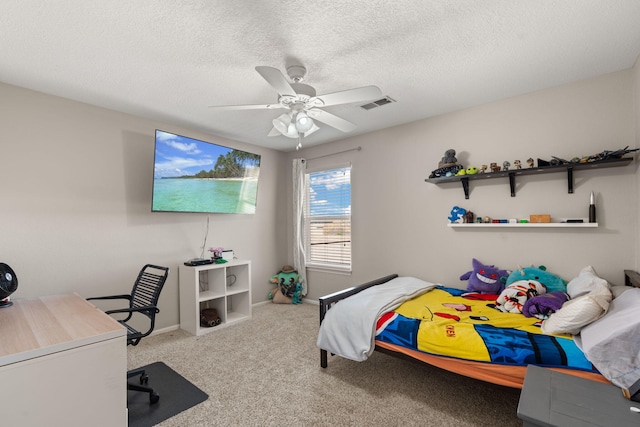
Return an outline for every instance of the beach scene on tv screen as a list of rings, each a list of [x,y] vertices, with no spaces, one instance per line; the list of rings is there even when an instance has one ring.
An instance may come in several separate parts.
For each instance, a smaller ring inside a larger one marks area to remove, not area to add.
[[[152,211],[167,212],[236,213],[255,214],[260,163],[260,155],[161,131],[156,131]]]

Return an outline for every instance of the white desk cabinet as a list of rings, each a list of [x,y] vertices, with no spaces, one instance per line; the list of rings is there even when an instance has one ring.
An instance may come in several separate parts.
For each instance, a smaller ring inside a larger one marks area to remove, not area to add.
[[[251,317],[251,261],[233,260],[223,264],[211,264],[199,266],[179,266],[180,307],[180,327],[194,335],[200,335],[214,331]],[[200,327],[200,311],[204,308],[216,308],[221,319],[221,324],[213,327]]]
[[[15,300],[13,306],[0,309],[0,403],[0,424],[8,426],[127,426],[127,411],[126,372],[127,368],[126,341],[126,329],[77,294],[48,296],[34,299]]]

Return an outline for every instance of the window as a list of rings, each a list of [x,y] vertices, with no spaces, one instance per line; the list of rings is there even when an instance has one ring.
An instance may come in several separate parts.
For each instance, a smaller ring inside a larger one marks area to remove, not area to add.
[[[305,173],[305,206],[304,219],[305,231],[306,263],[308,267],[345,271],[351,271],[351,184],[350,180],[351,166],[337,168]]]

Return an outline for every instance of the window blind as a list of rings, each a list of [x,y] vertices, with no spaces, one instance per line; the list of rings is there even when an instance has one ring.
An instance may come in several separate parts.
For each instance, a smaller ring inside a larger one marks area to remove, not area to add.
[[[306,196],[305,201],[305,242],[308,266],[332,269],[351,270],[351,166],[310,172],[305,175]]]

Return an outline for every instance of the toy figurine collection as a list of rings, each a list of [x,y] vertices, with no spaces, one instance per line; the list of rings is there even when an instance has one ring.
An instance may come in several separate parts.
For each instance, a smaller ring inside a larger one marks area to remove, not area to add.
[[[457,163],[456,152],[453,148],[445,151],[445,153],[441,160],[438,164],[438,168],[432,171],[428,178],[435,178],[478,174],[505,171],[511,170],[512,163],[508,160],[504,160],[501,167],[497,162],[490,162],[489,165],[483,163],[480,167],[474,166],[465,167]],[[614,158],[621,158],[626,154],[640,150],[640,149],[629,149],[627,145],[625,148],[611,151],[605,150],[599,153],[591,155],[579,157],[574,157],[570,160],[565,160],[555,156],[550,160],[537,159],[538,167],[553,166],[574,163],[585,163],[603,161]],[[515,159],[512,166],[516,169],[522,169],[522,163],[520,159]],[[534,168],[535,162],[533,158],[529,157],[526,162],[528,168]]]

